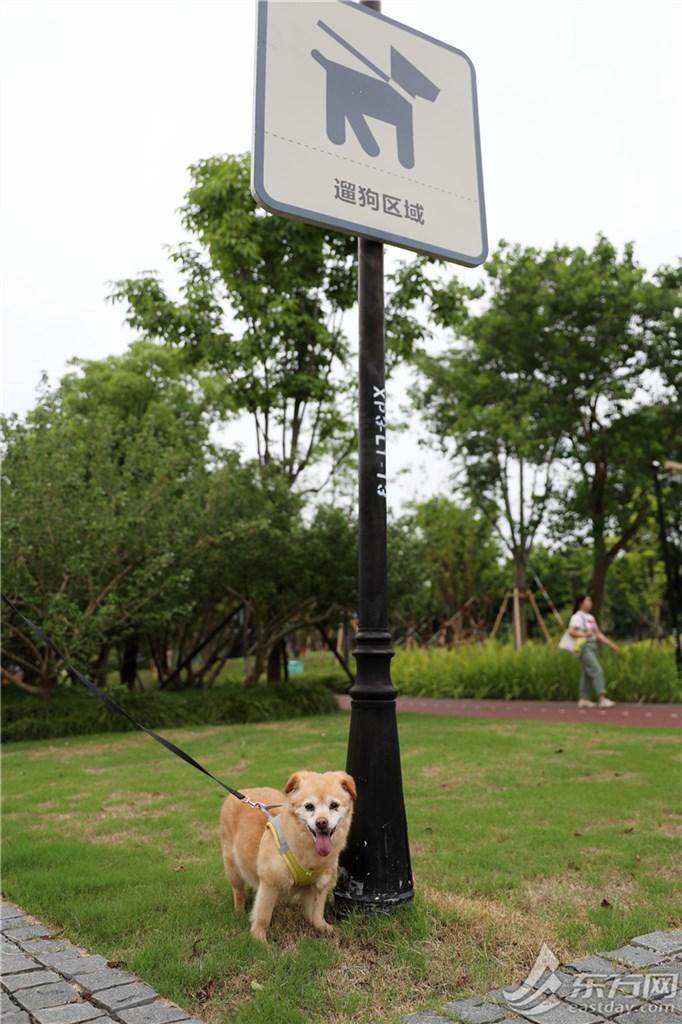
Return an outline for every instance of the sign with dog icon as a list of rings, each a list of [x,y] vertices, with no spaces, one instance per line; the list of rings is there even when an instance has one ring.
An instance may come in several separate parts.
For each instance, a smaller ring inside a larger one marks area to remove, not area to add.
[[[480,265],[488,255],[474,65],[462,51],[399,23],[367,7],[346,1],[259,0],[252,189],[259,204],[273,212],[472,266]]]

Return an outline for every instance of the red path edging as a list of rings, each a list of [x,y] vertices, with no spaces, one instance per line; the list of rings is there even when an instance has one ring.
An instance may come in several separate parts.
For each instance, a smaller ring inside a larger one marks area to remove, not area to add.
[[[579,709],[577,703],[516,700],[460,699],[397,696],[397,708],[399,712],[486,718],[563,722],[596,722],[628,726],[673,727],[682,727],[682,704],[642,704],[638,703],[618,704],[608,709],[595,708]],[[337,694],[337,704],[344,710],[350,709],[350,696]]]

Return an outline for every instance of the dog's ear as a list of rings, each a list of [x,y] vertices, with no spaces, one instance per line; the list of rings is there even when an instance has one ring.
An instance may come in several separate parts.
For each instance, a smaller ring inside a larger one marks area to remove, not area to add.
[[[340,783],[343,789],[345,789],[349,794],[352,800],[357,800],[357,791],[354,779],[347,772],[340,772]]]
[[[296,772],[292,774],[287,782],[284,791],[286,795],[294,791],[299,787],[301,780],[301,772]]]

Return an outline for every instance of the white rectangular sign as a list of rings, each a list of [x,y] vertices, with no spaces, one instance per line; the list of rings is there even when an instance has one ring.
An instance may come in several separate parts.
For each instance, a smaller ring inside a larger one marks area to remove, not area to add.
[[[468,266],[480,265],[488,255],[474,65],[463,52],[358,4],[340,0],[258,0],[255,124],[252,184],[256,201],[272,212],[444,258]]]

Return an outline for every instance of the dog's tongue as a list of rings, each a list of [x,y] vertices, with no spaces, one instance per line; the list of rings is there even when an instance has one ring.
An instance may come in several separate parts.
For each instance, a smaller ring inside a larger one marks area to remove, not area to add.
[[[328,856],[332,848],[332,843],[330,835],[318,832],[316,833],[315,842],[316,850],[319,855],[324,857]]]

